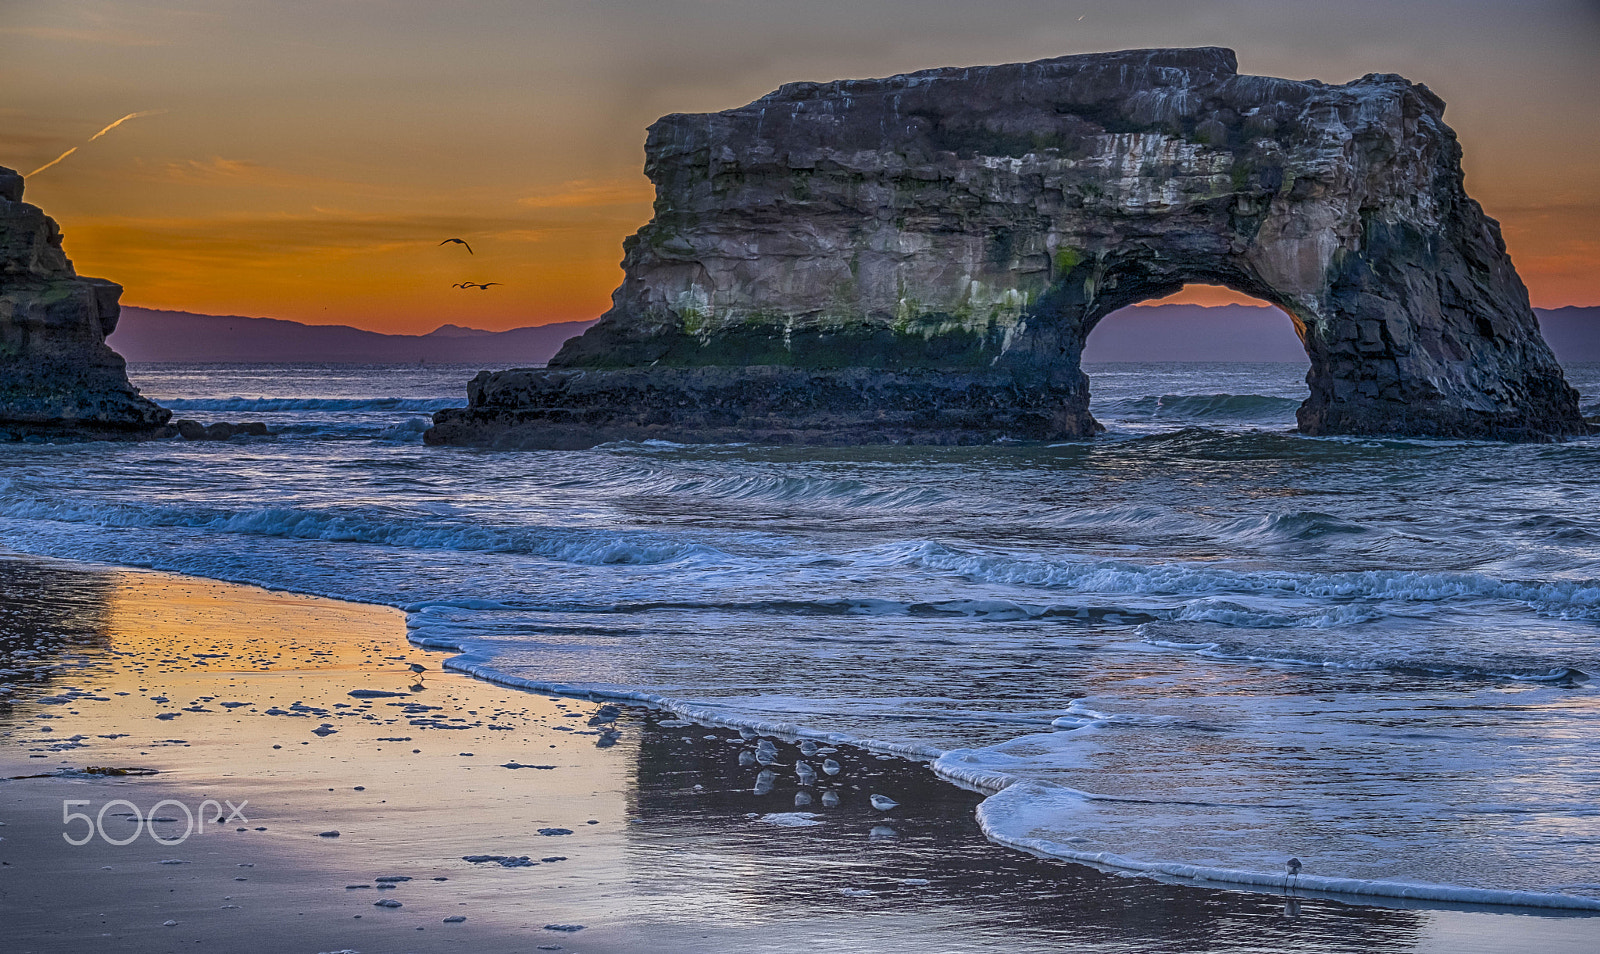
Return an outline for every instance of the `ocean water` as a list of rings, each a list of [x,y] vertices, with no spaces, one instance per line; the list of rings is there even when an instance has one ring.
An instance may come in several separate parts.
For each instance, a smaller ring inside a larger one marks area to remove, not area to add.
[[[989,794],[978,820],[996,842],[1154,877],[1283,888],[1287,858],[1301,860],[1300,888],[1368,896],[1600,909],[1600,439],[1549,445],[1307,438],[1289,432],[1304,390],[1302,365],[1164,365],[1091,366],[1102,439],[1049,446],[831,449],[615,444],[584,452],[488,452],[421,445],[430,412],[460,403],[472,368],[133,365],[134,382],[185,418],[267,421],[280,435],[219,443],[37,444],[0,446],[0,546],[27,552],[164,569],[406,608],[413,642],[458,652],[454,665],[498,682],[641,699],[701,720],[927,758],[944,778]],[[1600,365],[1568,369],[1589,413],[1600,413]]]

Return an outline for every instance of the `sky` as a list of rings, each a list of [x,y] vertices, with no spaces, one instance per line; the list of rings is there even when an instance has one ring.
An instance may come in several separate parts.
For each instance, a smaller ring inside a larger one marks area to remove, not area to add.
[[[28,173],[77,148],[27,181],[27,199],[59,220],[78,272],[121,282],[125,304],[422,334],[446,322],[493,330],[599,316],[620,279],[621,240],[649,219],[652,188],[641,172],[645,128],[662,114],[735,108],[789,81],[879,76],[936,66],[999,63],[1116,49],[1219,45],[1236,49],[1242,72],[1343,83],[1369,72],[1398,72],[1439,92],[1464,147],[1468,189],[1499,222],[1536,307],[1600,303],[1600,0],[1214,0],[1118,0],[456,0],[0,0],[0,164]],[[1199,288],[1181,299],[1211,304],[1241,298]],[[450,288],[461,281],[502,283],[486,290]],[[437,242],[462,237],[474,251]]]

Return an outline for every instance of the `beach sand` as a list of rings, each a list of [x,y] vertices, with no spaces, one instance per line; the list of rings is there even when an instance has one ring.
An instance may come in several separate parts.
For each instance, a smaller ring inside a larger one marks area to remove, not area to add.
[[[441,669],[447,657],[408,645],[401,612],[167,574],[0,556],[0,917],[7,951],[790,951],[1258,951],[1594,951],[1600,948],[1600,919],[1485,911],[1410,910],[1164,884],[1029,857],[985,842],[972,816],[980,796],[938,781],[924,765],[846,748],[809,757],[779,738],[771,791],[755,791],[760,766],[739,761],[755,744],[731,730],[690,725],[645,709],[521,692]],[[827,758],[842,770],[802,789],[794,763]],[[838,807],[794,804],[800,791],[838,794]],[[888,812],[870,806],[872,793],[900,802]],[[87,769],[152,770],[154,774],[105,774]]]

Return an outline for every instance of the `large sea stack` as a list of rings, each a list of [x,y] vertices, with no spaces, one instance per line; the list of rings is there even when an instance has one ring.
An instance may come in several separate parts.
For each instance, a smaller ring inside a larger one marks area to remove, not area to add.
[[[511,447],[579,447],[616,439],[833,443],[970,443],[1000,439],[1067,440],[1097,433],[1080,359],[1086,336],[1110,312],[1197,283],[1221,284],[1275,304],[1290,316],[1310,358],[1310,395],[1297,414],[1302,432],[1544,440],[1585,432],[1578,405],[1538,327],[1497,225],[1464,190],[1460,147],[1435,93],[1394,74],[1372,74],[1342,85],[1238,74],[1233,51],[1205,48],[1082,55],[994,67],[937,69],[882,79],[790,84],[744,107],[713,114],[668,115],[650,127],[645,170],[658,189],[653,220],[623,244],[625,277],[606,316],[543,369],[480,374],[469,386],[469,407],[437,413],[429,442]]]
[[[140,396],[127,379],[125,361],[104,343],[118,319],[121,286],[106,280],[78,277],[62,249],[62,234],[56,223],[38,208],[23,202],[23,176],[0,166],[0,440],[33,436],[103,438],[159,436],[171,412]]]

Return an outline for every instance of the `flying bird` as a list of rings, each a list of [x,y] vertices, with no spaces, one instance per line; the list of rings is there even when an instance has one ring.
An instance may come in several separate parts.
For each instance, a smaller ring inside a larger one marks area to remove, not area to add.
[[[439,245],[442,246],[446,244],[455,243],[464,246],[470,254],[475,254],[470,245],[464,240],[460,238],[449,238],[440,242]]]
[[[503,284],[496,282],[483,283],[464,282],[451,285],[454,288],[476,288],[480,290],[486,290],[488,287]]]

